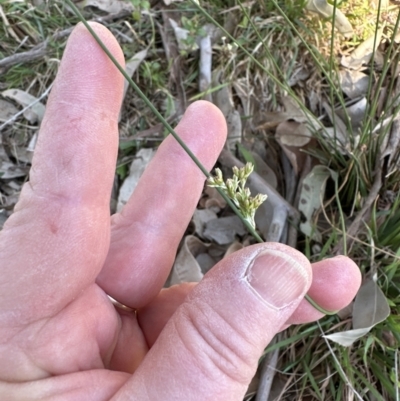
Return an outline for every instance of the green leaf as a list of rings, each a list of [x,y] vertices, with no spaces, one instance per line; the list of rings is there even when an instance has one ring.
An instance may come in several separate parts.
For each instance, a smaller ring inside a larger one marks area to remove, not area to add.
[[[128,165],[126,164],[122,164],[116,168],[116,172],[119,178],[122,180],[128,175]]]
[[[243,158],[247,163],[250,163],[255,166],[254,167],[255,171],[257,171],[257,167],[256,162],[253,156],[250,151],[245,148],[242,144],[238,143],[237,144],[238,150],[241,155]]]

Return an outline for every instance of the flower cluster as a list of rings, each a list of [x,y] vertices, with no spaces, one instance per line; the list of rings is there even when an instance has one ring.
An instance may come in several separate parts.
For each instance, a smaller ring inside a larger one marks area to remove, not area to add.
[[[259,206],[267,199],[267,195],[258,194],[254,197],[251,197],[250,189],[245,187],[247,179],[253,171],[254,167],[252,163],[247,163],[243,168],[233,167],[233,177],[224,181],[221,169],[215,169],[215,176],[208,178],[207,182],[210,187],[214,187],[222,189],[225,194],[229,197],[240,211],[244,219],[255,229],[255,223],[254,219],[255,213]]]

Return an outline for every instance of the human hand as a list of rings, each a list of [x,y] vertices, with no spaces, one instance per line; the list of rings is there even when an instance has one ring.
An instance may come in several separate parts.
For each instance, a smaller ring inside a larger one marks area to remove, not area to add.
[[[204,184],[204,176],[171,136],[164,141],[122,213],[109,217],[109,202],[117,154],[118,132],[117,123],[123,88],[123,78],[84,27],[79,24],[70,37],[46,110],[34,156],[29,182],[24,186],[14,214],[7,221],[0,235],[0,395],[2,400],[116,400],[241,400],[256,369],[259,356],[275,334],[288,325],[315,320],[323,316],[303,299],[306,292],[325,309],[338,310],[350,303],[360,284],[360,271],[352,261],[344,257],[329,259],[311,266],[305,257],[295,250],[283,245],[267,243],[250,246],[221,261],[198,285],[188,284],[162,289],[174,259],[179,242],[195,208]],[[214,164],[225,141],[226,127],[221,113],[210,103],[198,102],[190,106],[176,130],[208,169]],[[93,23],[94,29],[117,59],[123,64],[123,55],[116,41],[104,27]],[[128,313],[115,309],[106,294],[135,309],[138,313]]]

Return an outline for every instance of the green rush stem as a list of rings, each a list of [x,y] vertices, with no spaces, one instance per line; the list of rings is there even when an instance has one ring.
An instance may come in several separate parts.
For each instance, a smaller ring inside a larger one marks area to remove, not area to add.
[[[105,53],[139,96],[156,116],[168,131],[185,151],[207,178],[211,177],[210,173],[207,170],[179,136],[157,110],[146,96],[129,76],[123,68],[114,57],[91,27],[77,8],[72,2],[71,0],[65,0],[88,30]],[[263,243],[264,241],[248,221],[246,221],[239,210],[229,198],[222,189],[217,187],[218,191],[237,216],[241,219],[243,223],[252,235],[259,243]],[[336,312],[327,311],[321,307],[307,295],[305,297],[311,305],[322,313],[329,315],[335,314]]]
[[[289,86],[282,82],[245,48],[245,46],[240,43],[221,25],[202,7],[196,3],[196,0],[190,0],[194,5],[208,20],[211,23],[220,29],[226,37],[227,37],[235,43],[254,63],[256,65],[280,88],[290,94],[295,101],[298,106],[303,112],[305,116],[312,127],[313,117],[314,117],[299,98]],[[266,53],[271,54],[270,51]],[[270,61],[273,63],[275,61]]]
[[[195,0],[190,0],[193,5],[214,25],[222,31],[224,35],[234,42],[254,63],[256,65],[280,88],[290,94],[290,95],[302,111],[312,127],[313,115],[289,86],[282,82],[245,48],[245,46],[240,43],[220,24]],[[340,96],[337,87],[330,78],[331,76],[322,65],[312,49],[305,39],[302,36],[275,0],[270,0],[274,5],[285,20],[309,52],[311,56],[320,68],[331,88],[334,88],[335,93],[338,95],[340,105],[346,110],[346,106],[344,102],[343,96]],[[272,53],[268,52],[266,53],[270,54]]]

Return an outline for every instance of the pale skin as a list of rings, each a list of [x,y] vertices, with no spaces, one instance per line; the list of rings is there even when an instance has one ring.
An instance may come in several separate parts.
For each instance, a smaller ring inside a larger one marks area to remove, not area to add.
[[[275,334],[289,325],[318,320],[322,315],[303,299],[306,292],[325,309],[338,310],[350,303],[359,288],[361,279],[359,268],[349,259],[342,256],[311,265],[301,253],[281,244],[260,244],[249,247],[220,262],[200,284],[186,284],[162,290],[163,284],[171,268],[179,243],[200,197],[205,178],[171,136],[165,140],[122,213],[109,217],[109,202],[116,162],[118,139],[118,115],[122,97],[123,79],[83,26],[79,25],[71,35],[47,107],[35,153],[29,181],[24,185],[17,207],[0,234],[0,393],[5,400],[55,400],[59,401],[146,400],[241,400],[256,369],[259,356]],[[208,169],[212,168],[225,141],[226,125],[221,113],[210,103],[198,102],[190,106],[176,130],[191,149]],[[99,24],[93,24],[94,29],[118,60],[123,64],[123,55],[112,34]],[[138,310],[137,314],[119,312],[111,303],[106,292],[122,303]]]

